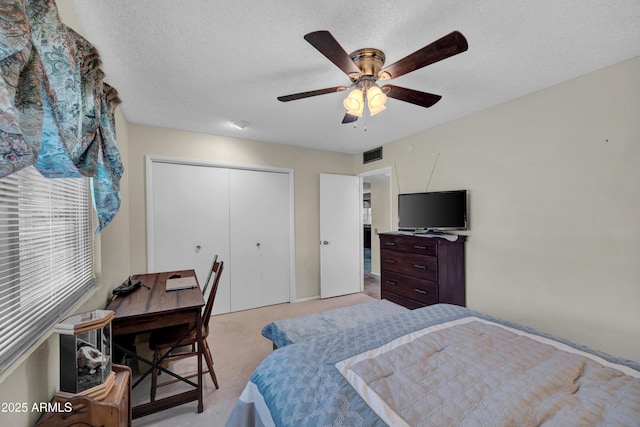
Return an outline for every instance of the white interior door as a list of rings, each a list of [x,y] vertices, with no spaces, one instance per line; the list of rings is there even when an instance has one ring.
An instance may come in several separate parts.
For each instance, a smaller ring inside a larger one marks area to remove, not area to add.
[[[361,206],[362,194],[361,177],[353,176],[329,174],[320,174],[320,211],[321,277],[321,298],[326,298],[360,292],[362,288],[362,229]]]

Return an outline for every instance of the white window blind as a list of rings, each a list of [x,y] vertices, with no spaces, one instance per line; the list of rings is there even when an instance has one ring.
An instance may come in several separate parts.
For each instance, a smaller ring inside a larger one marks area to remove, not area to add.
[[[77,301],[94,286],[93,253],[93,238],[90,229],[89,178],[68,178],[48,179],[43,177],[32,166],[0,179],[0,373],[4,370],[66,314]]]

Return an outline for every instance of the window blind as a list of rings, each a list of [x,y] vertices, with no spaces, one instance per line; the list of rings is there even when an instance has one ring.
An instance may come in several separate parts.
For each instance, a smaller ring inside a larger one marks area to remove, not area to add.
[[[89,178],[48,179],[43,177],[32,166],[0,179],[0,372],[2,372],[67,313],[78,300],[94,286],[93,251],[93,238],[90,228]]]

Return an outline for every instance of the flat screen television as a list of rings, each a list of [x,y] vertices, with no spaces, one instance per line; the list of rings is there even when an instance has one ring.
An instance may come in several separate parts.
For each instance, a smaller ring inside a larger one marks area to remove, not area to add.
[[[399,231],[435,231],[458,230],[467,230],[467,190],[455,190],[453,191],[415,193],[398,194]]]

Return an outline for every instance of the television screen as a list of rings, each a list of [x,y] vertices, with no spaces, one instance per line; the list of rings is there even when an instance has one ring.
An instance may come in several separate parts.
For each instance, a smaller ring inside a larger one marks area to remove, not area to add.
[[[456,190],[454,191],[434,192],[399,194],[398,203],[399,225],[399,230],[408,230],[412,231],[421,230],[467,230],[467,194],[466,190]]]

